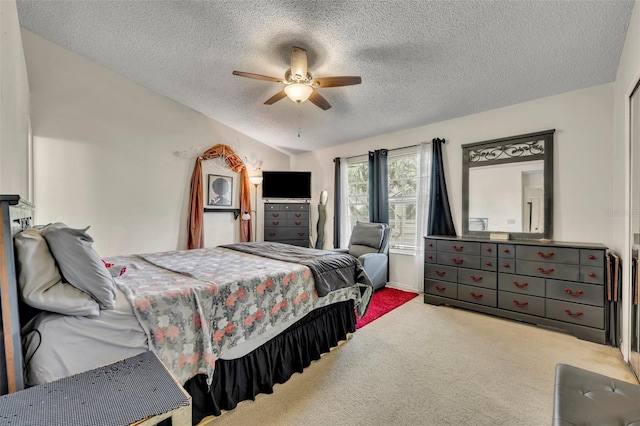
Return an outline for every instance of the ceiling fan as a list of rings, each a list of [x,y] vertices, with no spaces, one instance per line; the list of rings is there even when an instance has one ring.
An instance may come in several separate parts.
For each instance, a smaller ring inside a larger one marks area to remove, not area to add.
[[[337,87],[360,84],[361,80],[361,76],[343,76],[314,78],[307,68],[307,54],[305,49],[293,46],[291,53],[291,67],[286,71],[283,79],[263,75],[237,71],[233,71],[233,75],[261,80],[285,85],[284,89],[265,101],[264,104],[271,105],[285,97],[289,97],[293,101],[299,104],[308,100],[325,111],[331,108],[330,103],[314,89]]]

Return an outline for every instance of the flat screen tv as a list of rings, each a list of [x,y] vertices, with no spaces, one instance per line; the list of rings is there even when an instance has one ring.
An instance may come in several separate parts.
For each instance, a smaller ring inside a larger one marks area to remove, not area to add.
[[[311,199],[311,172],[307,171],[263,171],[262,193],[262,197],[266,199]]]

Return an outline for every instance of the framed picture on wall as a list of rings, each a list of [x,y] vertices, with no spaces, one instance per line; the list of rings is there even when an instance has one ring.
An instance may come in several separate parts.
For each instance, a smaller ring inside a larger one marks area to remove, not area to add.
[[[233,177],[227,176],[208,174],[207,196],[206,205],[208,207],[231,207],[233,198]]]

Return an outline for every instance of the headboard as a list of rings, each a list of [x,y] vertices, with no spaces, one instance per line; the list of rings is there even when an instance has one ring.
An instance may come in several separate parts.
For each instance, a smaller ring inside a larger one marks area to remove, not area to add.
[[[14,252],[13,237],[16,233],[31,226],[33,214],[33,205],[23,200],[17,195],[0,195],[0,213],[1,217],[0,238],[0,328],[3,337],[0,343],[0,395],[17,391],[24,388],[23,370],[23,362],[20,333],[19,302]]]

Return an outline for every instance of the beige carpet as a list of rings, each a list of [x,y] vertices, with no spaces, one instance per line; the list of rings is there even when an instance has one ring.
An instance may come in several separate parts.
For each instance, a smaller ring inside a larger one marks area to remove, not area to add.
[[[244,401],[234,410],[206,423],[214,426],[237,425],[501,425],[550,425],[552,418],[555,363],[566,363],[634,383],[635,378],[623,360],[618,349],[580,340],[568,335],[516,322],[447,307],[426,305],[420,296],[355,332],[350,340],[315,362],[301,374],[296,374],[284,385],[276,385],[273,395],[261,394],[253,401]]]

